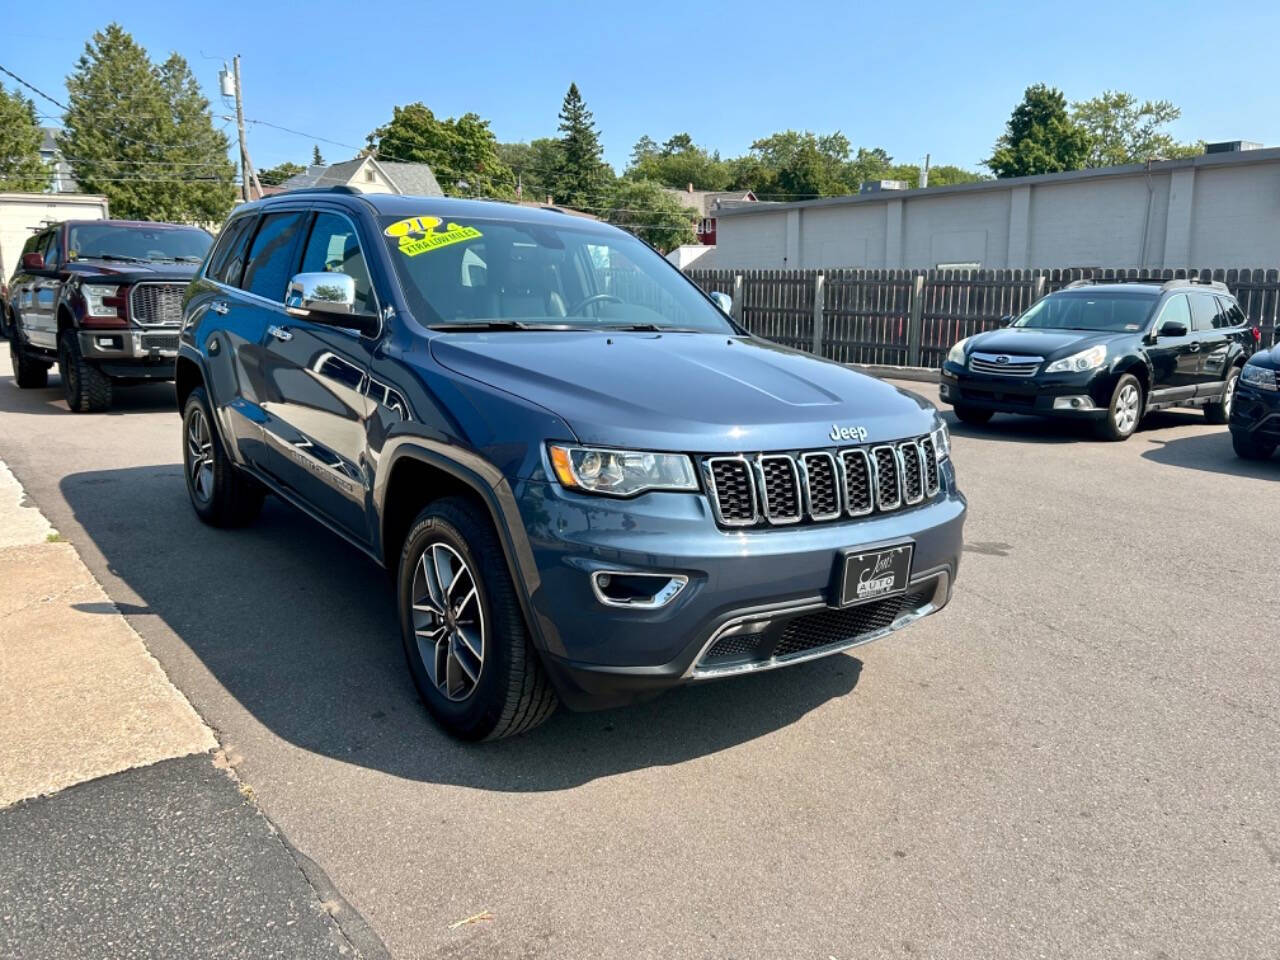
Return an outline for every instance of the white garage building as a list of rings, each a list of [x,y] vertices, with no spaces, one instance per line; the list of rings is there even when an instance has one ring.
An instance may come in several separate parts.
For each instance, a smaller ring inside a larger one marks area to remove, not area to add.
[[[901,191],[892,190],[790,203],[745,205],[720,211],[714,267],[722,269],[903,268],[1020,268],[1033,267],[1176,268],[1280,265],[1280,149],[1239,149],[1239,144],[1222,144],[1223,151],[1183,159],[959,185]]]

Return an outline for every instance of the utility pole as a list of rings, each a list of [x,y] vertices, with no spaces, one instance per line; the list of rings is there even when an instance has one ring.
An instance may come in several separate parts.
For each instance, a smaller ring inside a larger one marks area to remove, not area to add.
[[[251,197],[250,182],[256,191],[258,199],[262,197],[262,190],[248,153],[245,135],[240,67],[240,58],[237,54],[233,59],[234,91],[241,162],[242,190],[242,199],[247,202],[255,198]]]
[[[927,153],[923,165],[919,186],[922,188],[928,187],[928,182],[930,166],[930,154]]]

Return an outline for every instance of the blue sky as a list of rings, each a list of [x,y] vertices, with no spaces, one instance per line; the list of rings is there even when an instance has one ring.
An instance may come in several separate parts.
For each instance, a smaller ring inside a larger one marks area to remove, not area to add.
[[[882,146],[899,162],[918,162],[928,151],[935,162],[977,168],[1027,85],[1042,81],[1062,88],[1070,99],[1083,99],[1110,88],[1174,101],[1184,112],[1172,131],[1181,139],[1252,139],[1280,146],[1280,120],[1274,51],[1280,28],[1280,3],[1047,4],[1001,3],[981,8],[929,0],[872,8],[830,0],[793,3],[575,3],[358,4],[313,0],[304,5],[221,3],[211,6],[140,2],[118,5],[115,16],[157,60],[176,50],[188,59],[218,112],[217,75],[223,58],[242,54],[247,115],[345,144],[362,145],[368,132],[388,119],[393,105],[421,100],[442,116],[477,111],[503,141],[554,135],[560,102],[570,81],[577,82],[598,124],[609,161],[621,171],[633,144],[645,132],[659,140],[681,130],[726,156],[744,152],[753,139],[787,128],[844,132],[856,146]],[[0,63],[62,100],[65,80],[89,35],[108,21],[102,3],[60,0],[56,17],[7,19]],[[248,144],[257,167],[310,159],[312,139],[251,126]],[[346,159],[354,150],[321,142],[327,160]]]

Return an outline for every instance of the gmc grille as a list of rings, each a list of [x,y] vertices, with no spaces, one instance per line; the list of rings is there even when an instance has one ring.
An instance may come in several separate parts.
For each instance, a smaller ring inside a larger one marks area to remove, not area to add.
[[[706,457],[701,465],[717,521],[723,526],[786,525],[804,521],[823,522],[913,506],[939,493],[941,472],[931,437],[927,436],[890,445],[800,452]]]
[[[186,284],[176,283],[142,282],[133,286],[130,292],[129,314],[132,320],[143,327],[180,327],[182,322],[182,301]]]

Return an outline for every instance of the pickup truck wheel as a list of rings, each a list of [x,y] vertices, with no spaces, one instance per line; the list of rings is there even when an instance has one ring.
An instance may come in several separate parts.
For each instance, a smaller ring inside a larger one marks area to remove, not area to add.
[[[1205,409],[1205,417],[1207,422],[1211,424],[1220,425],[1228,423],[1232,404],[1238,380],[1241,372],[1239,367],[1233,367],[1229,373],[1225,382],[1223,395],[1221,401],[1207,405]]]
[[[1104,417],[1096,425],[1097,435],[1102,439],[1112,441],[1126,441],[1134,432],[1143,416],[1144,400],[1141,384],[1132,374],[1123,374],[1118,380],[1113,390],[1111,401]]]
[[[16,383],[20,389],[37,389],[47,387],[49,364],[30,356],[27,352],[14,331],[10,344],[10,354]]]
[[[558,701],[531,642],[500,543],[485,513],[464,498],[446,498],[429,505],[416,517],[400,553],[398,595],[403,644],[411,675],[430,713],[447,732],[461,740],[491,740],[522,733],[540,724],[554,712]]]
[[[1267,460],[1273,455],[1276,449],[1276,444],[1261,442],[1250,436],[1232,431],[1232,442],[1234,451],[1239,458],[1247,460]]]
[[[983,425],[989,422],[993,415],[993,411],[962,405],[956,405],[953,409],[958,419],[967,424],[976,425]]]
[[[81,352],[77,335],[73,329],[63,330],[59,340],[58,363],[65,396],[68,406],[72,412],[101,412],[110,408],[112,397],[112,384],[110,379],[95,366],[85,360]]]
[[[255,519],[261,508],[265,493],[260,484],[237,468],[227,455],[215,428],[206,392],[203,387],[196,387],[188,397],[183,413],[182,427],[184,470],[188,492],[193,508],[202,521],[212,526],[225,528],[243,526]]]

